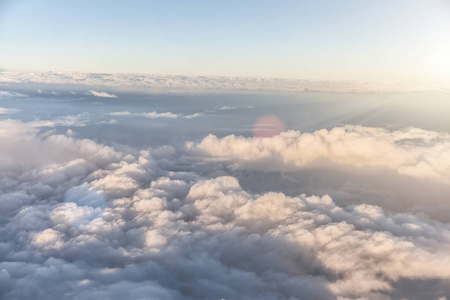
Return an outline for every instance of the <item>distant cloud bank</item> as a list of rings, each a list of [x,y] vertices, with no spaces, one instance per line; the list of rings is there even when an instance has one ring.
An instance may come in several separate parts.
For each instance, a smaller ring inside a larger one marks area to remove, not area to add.
[[[85,73],[73,72],[69,73],[53,72],[17,72],[5,71],[0,73],[0,82],[11,83],[25,83],[29,82],[53,84],[76,84],[92,86],[125,87],[130,87],[149,88],[159,90],[234,90],[261,91],[281,91],[304,92],[401,92],[430,90],[435,90],[435,88],[407,84],[347,81],[306,80],[296,79],[265,78],[249,77],[194,76],[168,75],[134,74],[125,74]],[[99,97],[115,98],[118,96],[102,92],[90,90],[91,95]]]

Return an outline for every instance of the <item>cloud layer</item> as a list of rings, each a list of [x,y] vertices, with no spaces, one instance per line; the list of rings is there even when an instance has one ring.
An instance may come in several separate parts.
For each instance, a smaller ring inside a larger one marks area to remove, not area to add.
[[[405,295],[411,288],[407,282],[432,283],[433,289],[423,289],[415,295],[416,299],[436,299],[450,294],[450,225],[411,214],[388,214],[378,207],[365,204],[343,207],[336,205],[329,196],[288,196],[282,193],[253,194],[243,189],[237,179],[231,176],[205,178],[193,172],[177,171],[166,166],[180,154],[170,147],[159,150],[145,149],[128,153],[119,151],[88,139],[77,139],[48,132],[40,132],[29,124],[13,120],[1,120],[0,125],[1,188],[0,203],[0,292],[3,299],[99,299],[351,299],[389,299],[393,295]],[[418,130],[390,131],[373,128],[347,127],[307,134],[288,132],[270,139],[219,138],[207,137],[201,144],[191,144],[190,149],[230,160],[242,166],[253,158],[260,163],[276,155],[278,160],[299,167],[318,159],[312,152],[298,158],[290,147],[301,147],[306,140],[326,154],[333,163],[372,166],[386,166],[381,156],[368,160],[364,151],[392,151],[386,154],[386,161],[392,162],[400,158],[398,168],[418,157],[423,143],[432,144],[433,152],[445,137],[441,134]],[[411,140],[419,140],[418,151],[412,151]],[[327,149],[330,139],[338,149]]]
[[[134,87],[148,88],[160,90],[245,90],[256,91],[260,90],[269,91],[295,91],[318,92],[398,92],[430,90],[435,90],[434,88],[412,85],[396,83],[389,83],[342,81],[309,80],[270,78],[246,77],[195,76],[169,75],[135,74],[106,74],[71,72],[72,73],[48,72],[32,72],[34,73],[5,71],[0,73],[0,82],[15,83],[24,83],[29,82],[53,84],[77,84],[93,86]],[[117,97],[105,92],[98,92],[92,89],[90,93],[95,96],[104,97]]]

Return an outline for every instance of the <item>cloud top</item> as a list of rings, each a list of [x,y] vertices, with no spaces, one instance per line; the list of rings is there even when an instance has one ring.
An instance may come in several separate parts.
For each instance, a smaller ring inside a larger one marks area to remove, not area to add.
[[[384,167],[398,160],[396,167],[417,166],[416,159],[439,150],[446,154],[447,135],[411,128],[406,130],[394,131],[363,127],[342,127],[305,134],[290,131],[271,138],[247,138],[231,136],[220,139],[211,135],[198,144],[190,143],[187,150],[205,154],[188,172],[179,171],[167,162],[174,161],[187,163],[175,149],[168,147],[159,150],[145,149],[122,152],[89,139],[78,139],[43,129],[39,130],[31,124],[15,120],[0,120],[0,189],[0,291],[3,299],[48,299],[49,294],[56,298],[89,299],[96,297],[112,299],[298,299],[388,299],[398,295],[406,295],[411,288],[401,282],[423,283],[434,288],[420,290],[416,297],[437,299],[450,293],[450,225],[407,213],[393,214],[373,205],[363,204],[339,206],[327,195],[287,195],[281,192],[253,193],[244,189],[235,176],[206,176],[201,167],[207,159],[223,159],[243,167],[251,163],[263,168],[273,159],[298,168],[325,158],[333,164],[351,164],[355,166]],[[431,164],[428,167],[441,174],[442,170]],[[386,154],[368,157],[368,151]]]
[[[297,131],[288,131],[272,137],[264,138],[248,138],[232,135],[220,138],[210,134],[198,144],[190,143],[186,144],[187,149],[202,156],[230,163],[235,168],[247,168],[270,171],[293,171],[309,167],[331,165],[329,164],[346,165],[361,167],[383,167],[396,170],[400,173],[420,178],[436,179],[450,184],[447,174],[450,172],[450,138],[449,134],[410,128],[405,130],[389,131],[385,129],[349,125],[328,130],[324,129],[309,133],[301,133]]]

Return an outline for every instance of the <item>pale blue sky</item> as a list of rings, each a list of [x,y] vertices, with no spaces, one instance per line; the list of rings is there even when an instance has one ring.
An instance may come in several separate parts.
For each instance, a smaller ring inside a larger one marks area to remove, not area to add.
[[[0,0],[0,69],[37,71],[44,70],[102,72],[129,72],[165,74],[246,76],[279,77],[312,79],[426,82],[445,82],[450,76],[450,0],[374,0],[264,1],[170,1],[66,0]]]

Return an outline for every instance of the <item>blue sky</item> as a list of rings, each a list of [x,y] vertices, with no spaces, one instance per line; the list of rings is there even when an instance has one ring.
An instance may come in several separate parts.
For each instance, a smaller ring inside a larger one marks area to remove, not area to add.
[[[395,0],[363,1],[357,0],[323,1],[110,1],[5,0],[0,2],[0,69],[38,71],[44,70],[102,72],[129,72],[163,74],[246,76],[277,77],[315,79],[419,82],[446,82],[450,77],[450,2],[443,0]]]

